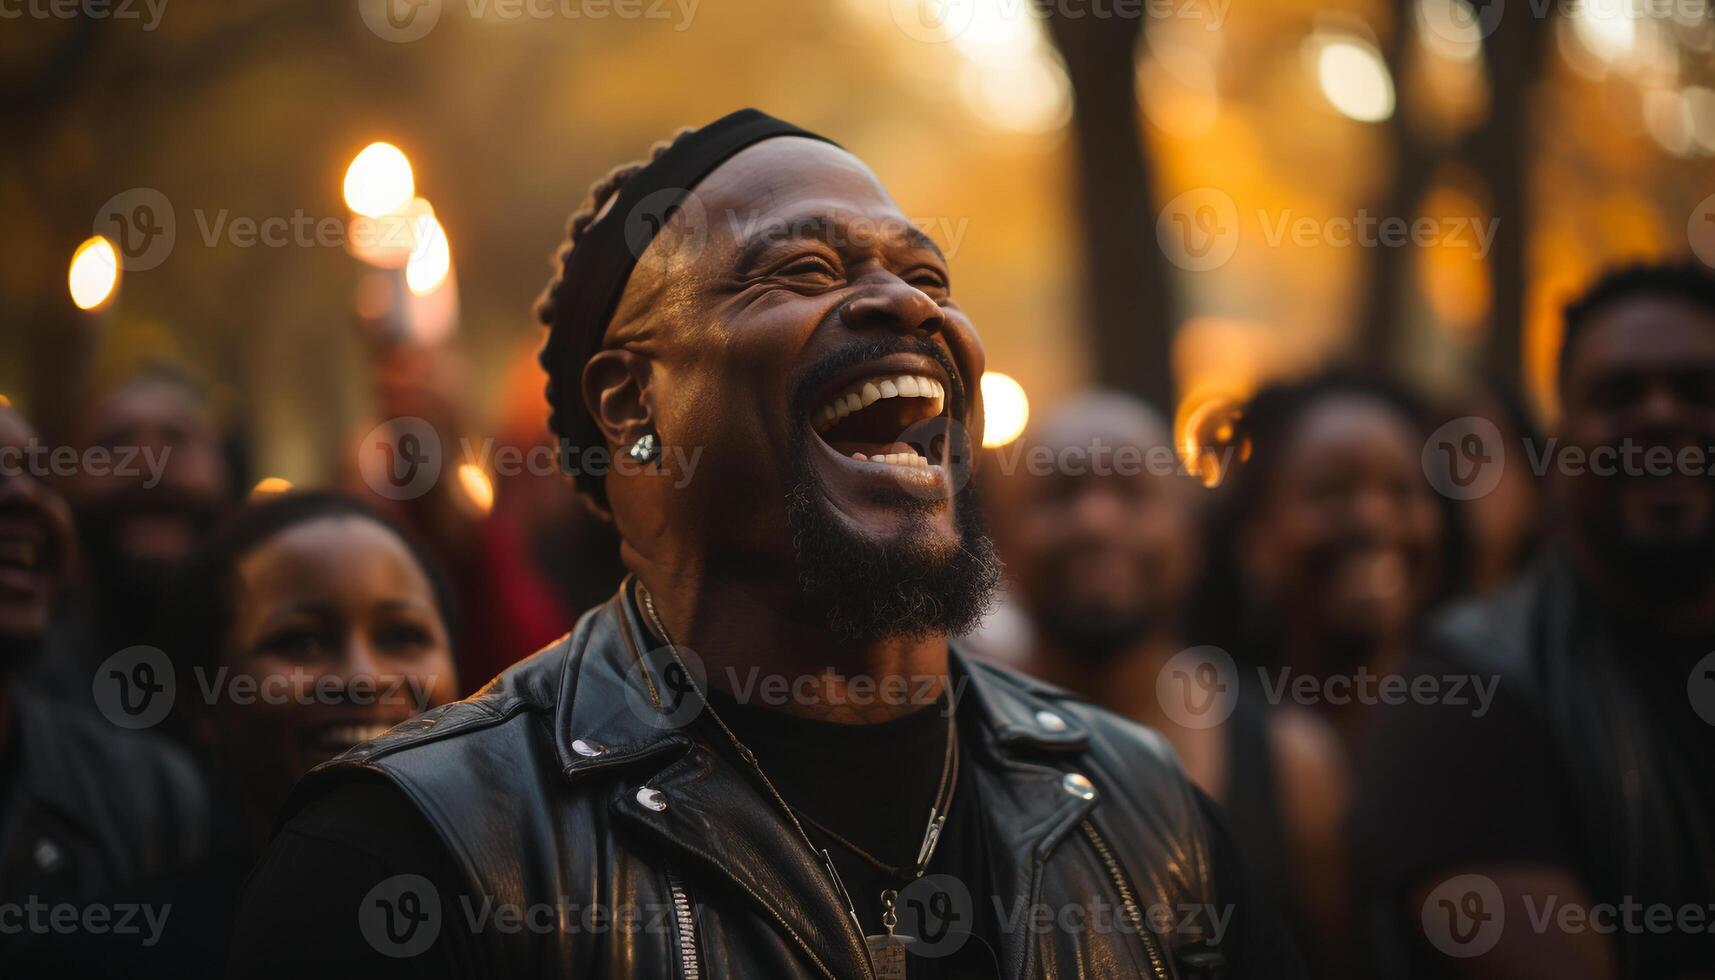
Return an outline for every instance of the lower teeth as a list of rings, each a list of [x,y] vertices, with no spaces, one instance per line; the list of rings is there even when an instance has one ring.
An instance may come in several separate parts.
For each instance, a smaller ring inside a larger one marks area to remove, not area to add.
[[[879,454],[872,456],[868,456],[860,452],[854,452],[851,458],[857,461],[867,461],[883,463],[891,465],[900,465],[918,467],[928,467],[928,461],[923,457],[914,453]]]

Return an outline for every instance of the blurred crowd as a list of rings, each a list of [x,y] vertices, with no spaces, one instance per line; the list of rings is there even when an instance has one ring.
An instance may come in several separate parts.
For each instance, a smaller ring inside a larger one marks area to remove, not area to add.
[[[1456,395],[1425,393],[1384,372],[1354,365],[1276,381],[1184,433],[1164,411],[1118,391],[1086,391],[1040,412],[1018,442],[985,451],[980,470],[990,533],[1007,565],[1008,597],[965,645],[1160,731],[1195,782],[1220,804],[1256,880],[1287,914],[1316,977],[1545,976],[1570,978],[1715,976],[1715,686],[1715,279],[1703,265],[1657,264],[1614,269],[1566,306],[1555,413],[1539,419],[1509,383],[1474,373]],[[220,976],[239,892],[296,780],[314,766],[428,708],[460,698],[560,634],[621,581],[618,538],[561,479],[495,475],[481,507],[448,476],[413,494],[390,494],[360,457],[379,448],[362,433],[385,419],[423,419],[446,445],[470,430],[456,361],[446,348],[373,340],[374,417],[339,452],[335,487],[256,486],[243,441],[189,377],[161,367],[126,379],[84,405],[72,431],[40,434],[16,407],[0,411],[0,905],[173,911],[138,937],[0,933],[0,959],[58,971],[101,968],[132,976]],[[535,378],[520,378],[497,443],[551,449]],[[1617,927],[1488,930],[1495,917],[1554,917],[1540,896]],[[45,444],[76,454],[69,473],[31,463]]]

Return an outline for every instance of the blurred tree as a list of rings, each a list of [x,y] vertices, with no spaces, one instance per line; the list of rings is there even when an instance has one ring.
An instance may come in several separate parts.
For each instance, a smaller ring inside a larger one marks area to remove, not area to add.
[[[1136,48],[1143,34],[1144,18],[1087,16],[1081,8],[1039,0],[1047,15],[1049,31],[1064,61],[1073,96],[1073,128],[1076,151],[1077,199],[1083,250],[1082,271],[1086,324],[1093,343],[1095,382],[1135,392],[1159,406],[1175,405],[1171,367],[1172,328],[1176,311],[1171,270],[1155,238],[1154,171],[1144,149],[1135,84]]]
[[[1435,177],[1449,163],[1462,164],[1486,181],[1490,217],[1498,222],[1488,261],[1492,291],[1482,359],[1492,373],[1510,382],[1521,382],[1527,277],[1526,258],[1529,210],[1527,175],[1533,156],[1531,113],[1534,93],[1542,75],[1544,50],[1552,29],[1553,6],[1537,17],[1530,9],[1511,17],[1499,17],[1498,0],[1477,0],[1472,14],[1487,23],[1479,12],[1494,9],[1493,29],[1481,43],[1482,62],[1491,94],[1489,112],[1479,124],[1451,142],[1427,138],[1406,109],[1405,99],[1389,121],[1395,172],[1379,214],[1415,218]],[[1368,289],[1360,300],[1358,348],[1367,361],[1386,364],[1398,353],[1399,326],[1413,297],[1413,249],[1374,248]],[[1395,24],[1383,48],[1389,71],[1395,80],[1406,78],[1407,52],[1415,39],[1417,0],[1394,0]]]

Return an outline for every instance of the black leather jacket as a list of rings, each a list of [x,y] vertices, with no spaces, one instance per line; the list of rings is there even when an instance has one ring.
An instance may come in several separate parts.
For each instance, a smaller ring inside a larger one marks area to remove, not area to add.
[[[670,910],[665,929],[553,930],[484,933],[482,955],[493,975],[635,978],[874,976],[862,938],[832,877],[749,773],[727,761],[719,731],[700,720],[681,728],[661,727],[638,710],[638,685],[662,687],[643,655],[649,641],[625,588],[615,599],[585,614],[571,634],[509,670],[470,699],[429,712],[319,768],[301,784],[288,813],[344,782],[381,776],[402,790],[435,829],[475,894],[519,908],[573,903],[585,908]],[[1216,908],[1206,826],[1189,784],[1160,736],[1009,671],[955,657],[954,671],[968,680],[960,711],[975,712],[982,743],[967,751],[992,837],[992,880],[1013,896],[1053,908],[1102,902],[1118,908],[1139,928],[1099,930],[1027,929],[1001,937],[1001,962],[1006,976],[1107,977],[1218,976],[1219,951],[1188,930],[1144,926],[1151,909]]]
[[[16,903],[31,898],[50,903],[75,903],[100,898],[139,878],[173,869],[200,856],[210,834],[210,797],[205,782],[187,754],[158,736],[116,728],[85,709],[20,690],[13,692],[17,768],[0,795],[0,903]],[[10,945],[0,935],[0,949]]]

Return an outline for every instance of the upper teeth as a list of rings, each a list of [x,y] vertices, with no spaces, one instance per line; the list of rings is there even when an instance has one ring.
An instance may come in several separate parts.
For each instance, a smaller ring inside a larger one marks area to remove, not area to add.
[[[817,429],[829,428],[846,416],[880,400],[898,397],[931,398],[935,400],[935,410],[938,415],[944,398],[944,387],[937,381],[926,376],[905,374],[896,376],[877,376],[856,382],[816,410],[814,417]]]

